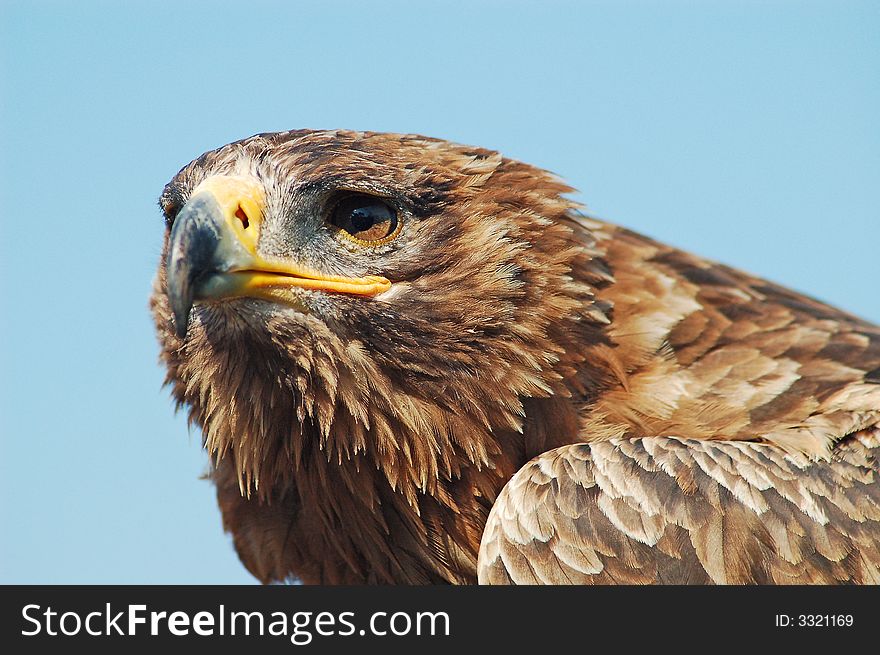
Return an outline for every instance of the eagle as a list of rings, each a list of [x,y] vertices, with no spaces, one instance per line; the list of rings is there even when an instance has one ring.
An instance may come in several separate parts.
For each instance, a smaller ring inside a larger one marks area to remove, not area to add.
[[[202,433],[223,522],[245,567],[262,582],[295,581],[312,584],[880,584],[880,327],[800,293],[589,216],[559,177],[491,150],[413,135],[336,130],[299,130],[256,135],[203,154],[180,170],[160,194],[166,234],[150,303],[171,395]]]

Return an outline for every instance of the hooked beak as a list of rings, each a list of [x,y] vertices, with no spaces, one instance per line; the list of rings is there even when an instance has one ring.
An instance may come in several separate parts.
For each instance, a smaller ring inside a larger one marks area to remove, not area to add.
[[[392,283],[384,277],[372,276],[352,278],[326,275],[286,261],[265,259],[257,254],[256,247],[265,208],[265,195],[262,185],[255,178],[236,176],[213,176],[199,184],[186,204],[177,215],[171,232],[166,264],[167,276],[167,292],[173,313],[176,331],[180,338],[185,338],[192,306],[195,301],[247,296],[291,303],[290,288],[296,288],[368,296],[374,296],[389,289]]]

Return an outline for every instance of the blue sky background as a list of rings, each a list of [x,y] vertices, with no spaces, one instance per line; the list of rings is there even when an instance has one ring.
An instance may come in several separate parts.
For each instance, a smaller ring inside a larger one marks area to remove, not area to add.
[[[206,150],[254,133],[304,127],[414,132],[487,147],[555,171],[578,188],[594,214],[812,294],[879,322],[878,266],[880,154],[880,4],[873,2],[287,2],[0,2],[0,502],[0,583],[233,583],[254,581],[239,563],[221,526],[210,483],[198,479],[208,464],[196,429],[189,434],[183,414],[174,416],[146,304],[164,230],[156,200],[165,182],[184,164]]]

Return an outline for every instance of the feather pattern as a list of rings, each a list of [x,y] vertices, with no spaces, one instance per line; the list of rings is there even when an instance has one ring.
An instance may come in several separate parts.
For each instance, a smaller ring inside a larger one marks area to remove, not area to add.
[[[789,584],[880,583],[880,552],[876,535],[880,524],[880,487],[877,483],[880,430],[874,428],[852,435],[834,449],[831,461],[819,463],[802,454],[786,454],[773,445],[746,441],[718,441],[661,437],[612,440],[559,447],[532,460],[511,479],[494,505],[484,534],[479,557],[479,581],[486,584],[652,584],[656,583]]]

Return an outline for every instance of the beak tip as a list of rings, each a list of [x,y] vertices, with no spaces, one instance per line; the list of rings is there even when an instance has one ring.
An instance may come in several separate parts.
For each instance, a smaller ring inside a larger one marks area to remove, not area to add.
[[[193,302],[191,287],[184,275],[183,279],[172,273],[169,277],[167,289],[167,295],[173,315],[174,330],[176,334],[180,339],[184,339],[187,333],[190,314]]]
[[[174,321],[174,327],[176,335],[179,339],[184,340],[186,337],[188,330],[188,314],[186,317],[175,314]]]
[[[180,339],[184,339],[187,333],[190,313],[192,305],[192,299],[185,296],[188,294],[180,294],[176,293],[170,288],[168,295],[172,310],[173,316],[174,329],[177,335]]]

